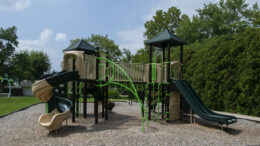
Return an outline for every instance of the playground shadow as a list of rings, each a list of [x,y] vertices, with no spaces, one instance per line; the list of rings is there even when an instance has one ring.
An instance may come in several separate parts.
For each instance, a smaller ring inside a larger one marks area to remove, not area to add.
[[[78,125],[63,125],[61,128],[56,131],[52,131],[47,134],[47,137],[65,137],[71,134],[76,133],[84,133],[87,129],[87,127]]]
[[[65,124],[57,131],[52,131],[47,134],[48,137],[65,137],[72,134],[77,133],[87,133],[103,131],[110,130],[126,129],[130,126],[140,126],[141,120],[142,119],[137,119],[135,118],[137,117],[120,114],[114,112],[110,112],[109,115],[107,122],[104,118],[103,118],[101,114],[99,114],[99,120],[98,124],[95,124],[95,119],[94,115],[89,115],[88,114],[87,119],[81,118],[76,120],[76,123],[68,123],[67,127]],[[91,122],[91,124],[87,123],[90,122]]]
[[[220,125],[218,123],[205,120],[201,118],[197,117],[195,117],[195,124],[199,124],[198,125],[205,127],[210,128],[217,130],[222,130]],[[172,121],[168,123],[164,120],[161,120],[160,124],[165,125],[177,125],[190,124],[194,124],[190,122],[190,117],[186,115],[185,115],[181,117],[181,120]],[[237,135],[241,133],[242,131],[243,130],[231,128],[227,127],[227,129],[224,125],[223,131],[228,134],[233,135]]]
[[[218,123],[205,120],[201,118],[196,117],[195,120],[196,124],[203,126],[205,126],[209,128],[212,128],[216,130],[222,130],[221,127],[222,126],[218,124]],[[243,131],[239,129],[233,129],[235,128],[226,127],[224,124],[223,126],[223,132],[224,132],[231,135],[238,135]]]
[[[102,120],[100,120],[98,124],[92,124],[86,132],[94,132],[110,130],[126,129],[130,127],[128,126],[140,126],[141,124],[141,119],[137,119],[136,117],[127,115],[119,114],[114,112],[110,112],[109,117],[109,119],[107,121],[102,118]],[[101,115],[100,116],[101,118]]]

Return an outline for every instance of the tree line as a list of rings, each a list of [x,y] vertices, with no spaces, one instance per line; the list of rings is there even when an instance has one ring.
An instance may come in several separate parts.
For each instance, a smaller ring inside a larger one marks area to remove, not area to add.
[[[260,82],[259,78],[260,74],[260,40],[260,11],[256,2],[251,8],[244,0],[222,0],[217,3],[207,3],[201,8],[197,10],[197,15],[194,15],[190,18],[175,7],[171,7],[166,11],[158,10],[153,18],[144,24],[146,31],[143,33],[147,40],[150,39],[163,30],[168,29],[187,42],[184,48],[183,78],[189,81],[204,101],[211,109],[245,114],[251,115],[260,116]],[[148,48],[139,49],[136,54],[132,58],[132,62],[148,62]],[[172,48],[171,60],[179,60],[179,48]],[[161,58],[158,62],[162,60]]]
[[[32,81],[40,79],[41,76],[45,73],[49,71],[51,67],[50,60],[47,54],[41,51],[31,50],[33,51],[24,50],[20,51],[16,51],[16,47],[17,48],[19,43],[17,39],[18,39],[17,35],[16,34],[17,28],[14,26],[4,29],[5,28],[0,28],[0,75],[8,74],[10,78],[12,78],[15,82],[19,83],[23,80],[28,80]],[[3,85],[2,83],[0,88],[3,88],[4,83]]]

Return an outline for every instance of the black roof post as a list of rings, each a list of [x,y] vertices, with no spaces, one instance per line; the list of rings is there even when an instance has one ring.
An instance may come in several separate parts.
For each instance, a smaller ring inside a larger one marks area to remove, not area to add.
[[[167,54],[168,52],[167,57],[167,82],[170,82],[170,53],[171,55],[170,50],[170,42],[167,42],[167,51],[168,49]],[[166,114],[167,112],[166,117],[166,121],[169,122],[169,99],[170,91],[170,87],[169,84],[167,89],[166,104]]]
[[[180,63],[183,64],[183,45],[181,45],[180,48]],[[182,66],[181,64],[180,71],[180,79],[182,79]]]
[[[96,91],[94,99],[94,110],[95,120],[95,124],[98,124],[98,98],[100,97],[98,97],[100,90],[99,92],[99,87],[96,87]],[[99,78],[99,59],[97,58],[96,61],[96,84],[100,83],[98,82]],[[97,46],[96,53],[96,57],[98,57],[99,57],[99,49]]]
[[[152,86],[151,81],[152,83],[152,63],[151,65],[152,61],[152,54],[153,50],[152,45],[149,45],[149,88],[148,103],[148,119],[151,120],[151,100]]]

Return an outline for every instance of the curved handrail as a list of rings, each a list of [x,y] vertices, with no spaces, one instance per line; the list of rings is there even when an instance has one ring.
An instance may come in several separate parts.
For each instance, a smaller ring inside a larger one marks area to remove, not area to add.
[[[99,85],[96,86],[101,87],[103,87],[108,85],[111,84],[117,85],[122,87],[126,89],[132,93],[137,99],[140,106],[140,109],[143,109],[145,110],[146,107],[143,104],[140,98],[139,97],[139,96],[135,87],[132,81],[126,72],[122,67],[108,59],[104,57],[97,57],[97,59],[102,60],[104,60],[111,64],[113,68],[113,72],[112,76],[109,81],[106,82],[108,83],[102,84],[101,85],[101,81]],[[130,88],[125,85],[121,84],[117,82],[114,82],[113,80],[115,72],[115,66],[125,75],[130,84]],[[142,122],[142,126],[144,131],[144,118],[147,121],[147,126],[149,126],[149,122],[147,117],[147,113],[143,118],[143,111],[141,110]]]
[[[6,72],[5,77],[0,76],[1,83],[4,83],[2,82],[7,81],[9,85],[9,89],[8,98],[10,98],[11,94],[11,87],[12,89],[11,85],[12,79],[8,79],[8,75]]]

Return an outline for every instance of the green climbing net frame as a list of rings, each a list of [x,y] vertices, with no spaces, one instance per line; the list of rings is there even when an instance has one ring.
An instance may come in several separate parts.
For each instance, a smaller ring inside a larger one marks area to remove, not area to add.
[[[96,86],[101,87],[107,86],[111,84],[112,85],[116,85],[122,87],[132,93],[137,99],[141,110],[142,124],[142,129],[144,132],[144,124],[146,119],[147,127],[148,129],[149,125],[149,122],[147,114],[147,106],[145,106],[142,102],[142,101],[139,96],[136,88],[133,83],[133,82],[123,68],[117,64],[106,58],[102,57],[97,57],[97,59],[102,60],[104,60],[109,63],[109,65],[106,69],[106,72],[109,72],[111,69],[112,67],[112,74],[110,77],[109,73],[106,73],[104,77],[97,80],[100,83]],[[122,84],[118,82],[113,81],[114,77],[115,77],[115,73],[116,71],[119,72],[120,70],[127,79],[130,87],[126,86],[128,85]],[[102,81],[105,81],[106,77],[108,77],[108,81],[102,83]],[[146,111],[144,115],[142,110],[143,108],[145,112]],[[99,65],[103,67],[105,66],[103,65]],[[115,70],[115,67],[117,67],[117,70]]]

